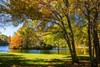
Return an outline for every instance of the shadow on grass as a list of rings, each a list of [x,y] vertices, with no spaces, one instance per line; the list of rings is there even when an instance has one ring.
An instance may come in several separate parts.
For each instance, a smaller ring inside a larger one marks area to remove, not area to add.
[[[50,66],[54,67],[58,66],[56,67],[63,67],[61,66],[65,64],[62,64],[66,61],[59,59],[53,59],[49,60],[43,59],[27,59],[20,55],[10,54],[1,54],[0,57],[0,67],[46,67]],[[50,64],[45,64],[45,63],[49,63]],[[61,64],[58,63],[63,63]],[[66,59],[66,58],[65,57],[65,59]],[[44,64],[41,64],[42,63]],[[55,64],[54,65],[54,63],[55,63]]]
[[[79,60],[88,60],[89,61],[90,60],[89,56],[78,56]]]
[[[20,60],[23,59],[22,57],[17,55],[11,54],[1,54],[0,57],[0,67],[9,67],[14,64],[19,64],[24,61]]]
[[[69,56],[63,58],[65,59],[58,59],[60,58],[56,59],[47,60],[45,59],[36,59],[38,58],[34,59],[27,59],[21,56],[22,55],[8,54],[1,54],[0,57],[0,67],[90,67],[89,64],[90,66],[89,62],[82,62],[85,61],[89,61],[89,57],[87,56],[78,56],[79,60],[81,60],[81,62],[77,64],[73,64],[71,63],[71,59],[66,60],[66,58],[71,57]],[[45,64],[45,63],[49,63],[50,64]],[[44,64],[41,64],[42,63]]]
[[[81,60],[90,60],[89,56],[78,56],[78,59]],[[63,57],[66,58],[71,58],[71,56],[66,56],[68,57]]]

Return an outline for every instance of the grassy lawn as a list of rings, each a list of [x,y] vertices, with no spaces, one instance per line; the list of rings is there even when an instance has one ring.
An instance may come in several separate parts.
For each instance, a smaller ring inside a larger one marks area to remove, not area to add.
[[[73,66],[71,63],[71,57],[69,55],[65,55],[53,54],[37,54],[23,53],[0,53],[0,67],[65,67],[66,64],[68,66],[69,64],[69,67],[74,67],[76,65],[76,67],[77,67],[77,64],[73,64],[75,65]],[[81,62],[84,62],[82,61],[87,62],[89,61],[87,61],[89,58],[89,56],[85,55],[86,56],[79,55],[81,56],[78,56]],[[86,60],[83,60],[84,59]]]

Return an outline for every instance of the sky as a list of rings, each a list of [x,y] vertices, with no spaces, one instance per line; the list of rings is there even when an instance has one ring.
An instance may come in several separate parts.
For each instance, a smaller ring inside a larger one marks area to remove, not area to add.
[[[15,27],[12,25],[8,26],[5,28],[1,27],[0,30],[1,34],[3,34],[7,36],[13,36],[15,32],[17,32],[19,28],[21,28],[23,24],[20,24],[16,27]]]
[[[13,25],[9,25],[5,27],[2,27],[1,23],[0,25],[0,34],[3,34],[9,37],[9,36],[13,36],[18,30],[18,29],[22,27],[23,24],[19,24],[19,26],[15,27]],[[4,18],[3,16],[1,17],[0,18],[0,22],[2,22]],[[1,0],[0,0],[0,4],[2,4]],[[8,0],[4,0],[2,1],[6,1]],[[8,16],[8,15],[7,14],[7,16]]]

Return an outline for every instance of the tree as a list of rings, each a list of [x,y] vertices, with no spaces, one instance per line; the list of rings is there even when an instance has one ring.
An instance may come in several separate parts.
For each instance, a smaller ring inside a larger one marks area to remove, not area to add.
[[[10,48],[17,48],[18,50],[19,48],[23,49],[24,48],[24,49],[31,49],[34,47],[40,42],[39,35],[37,35],[37,33],[34,32],[34,28],[31,25],[29,21],[26,21],[23,25],[16,33],[13,37],[11,37]],[[9,38],[10,39],[10,38]],[[10,40],[9,41],[10,41]]]
[[[9,48],[14,48],[14,49],[18,48],[22,48],[23,44],[22,42],[22,38],[17,34],[15,34],[11,39],[11,44],[10,42]]]
[[[8,38],[8,42],[10,45],[11,41],[11,36],[9,36]]]
[[[0,34],[0,46],[4,46],[8,45],[8,37],[7,36],[2,34],[1,36]]]
[[[40,30],[41,28],[43,31],[47,31],[47,29],[52,27],[56,25],[57,25],[62,29],[64,38],[68,45],[72,58],[73,63],[78,61],[76,54],[74,39],[74,36],[71,23],[73,22],[70,21],[71,15],[69,14],[72,14],[74,4],[70,4],[70,2],[66,0],[67,1],[59,0],[16,0],[18,1],[13,0],[9,0],[9,2],[2,1],[5,5],[6,6],[1,5],[1,11],[5,11],[6,13],[11,15],[12,17],[11,21],[12,19],[13,21],[15,20],[17,21],[22,20],[24,19],[25,21],[25,18],[33,20],[37,20],[37,26],[35,23],[35,27]],[[66,27],[68,27],[68,30],[66,30]]]
[[[100,1],[98,0],[93,1],[95,0],[85,0],[87,1],[81,0],[82,1],[78,0],[77,0],[76,4],[77,4],[78,9],[79,7],[79,14],[82,14],[80,15],[84,14],[85,19],[86,17],[87,23],[87,32],[88,30],[87,34],[88,32],[88,37],[89,51],[90,59],[91,63],[91,67],[98,67],[98,60],[100,55],[99,50],[100,52],[99,44],[99,40],[97,30],[97,22],[99,15],[98,16],[100,9],[99,11],[100,5]],[[94,52],[94,50],[95,48],[95,52],[96,56],[95,58],[93,54],[92,56],[92,52]],[[94,49],[92,50],[92,43],[91,42],[93,38],[93,47]],[[95,60],[95,64],[94,62]]]

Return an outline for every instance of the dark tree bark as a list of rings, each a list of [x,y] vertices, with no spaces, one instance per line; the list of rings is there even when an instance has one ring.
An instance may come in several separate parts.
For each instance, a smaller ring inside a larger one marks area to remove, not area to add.
[[[67,15],[64,11],[64,13],[66,17],[68,22],[68,26],[70,31],[71,43],[72,48],[73,58],[74,58],[73,63],[75,62],[79,62],[78,58],[77,58],[75,46],[74,39],[74,37],[71,24],[68,14]],[[64,3],[67,8],[69,8],[69,1],[67,0],[63,0]]]
[[[93,19],[92,26],[92,31],[93,35],[92,33],[93,39],[93,43],[95,50],[96,57],[95,60],[96,64],[95,62],[96,67],[98,67],[99,57],[99,40],[97,30],[97,25],[96,20],[98,16],[98,14],[97,9]]]
[[[91,43],[91,24],[89,14],[90,16],[90,11],[88,11],[87,21],[88,21],[87,27],[88,39],[89,50],[89,54],[90,58],[91,67],[94,67],[93,56],[92,55],[92,51],[91,46],[92,48]]]
[[[57,44],[58,53],[59,55],[59,41]]]
[[[68,35],[64,34],[65,40],[67,42],[69,49],[72,59],[72,63],[74,63],[75,59],[74,58],[73,53],[70,42],[69,41]]]
[[[26,49],[28,49],[29,42],[27,41],[29,41],[27,36],[26,38]]]
[[[70,41],[68,34],[65,27],[64,23],[61,21],[63,27],[64,35],[66,41],[70,50],[70,51],[72,58],[72,63],[77,63],[78,61],[78,57],[77,59],[75,47],[74,40],[73,37],[70,38],[73,39],[73,40],[71,40],[72,43],[70,43]],[[72,30],[72,29],[71,28],[71,30]],[[72,46],[72,47],[71,48],[71,46]]]
[[[71,55],[72,59],[72,63],[77,63],[78,61],[78,57],[77,59],[75,47],[73,34],[71,26],[71,24],[69,23],[70,25],[69,24],[70,27],[69,28],[72,34],[71,37],[71,41],[69,37],[70,35],[69,36],[64,23],[62,20],[62,17],[59,15],[59,17],[57,16],[58,14],[57,12],[52,11],[54,14],[58,19],[59,22],[60,20],[61,24],[57,23],[61,28],[63,30],[64,34],[65,41],[67,42]],[[70,21],[67,19],[69,21],[70,22]],[[71,42],[71,43],[70,44],[70,42]]]
[[[69,15],[66,15],[68,23],[68,25],[70,32],[71,42],[73,50],[73,53],[75,61],[73,62],[78,62],[78,59],[76,53],[75,45],[74,41],[74,37],[71,24],[70,20],[68,16]]]

